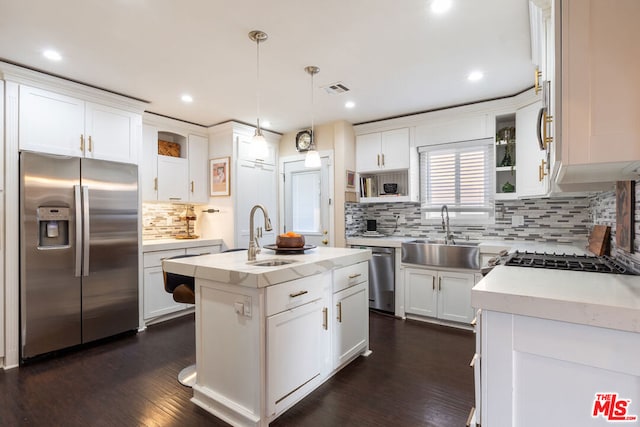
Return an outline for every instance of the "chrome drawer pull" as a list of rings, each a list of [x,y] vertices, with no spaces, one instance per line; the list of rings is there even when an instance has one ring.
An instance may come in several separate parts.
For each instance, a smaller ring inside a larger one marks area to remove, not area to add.
[[[304,290],[299,292],[290,294],[289,296],[292,298],[298,297],[308,293],[308,291]]]

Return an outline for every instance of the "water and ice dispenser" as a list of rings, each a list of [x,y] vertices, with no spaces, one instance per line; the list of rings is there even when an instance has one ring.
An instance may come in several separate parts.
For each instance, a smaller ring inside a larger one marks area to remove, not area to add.
[[[66,207],[39,207],[37,211],[38,231],[38,249],[69,247],[69,221],[70,209]]]

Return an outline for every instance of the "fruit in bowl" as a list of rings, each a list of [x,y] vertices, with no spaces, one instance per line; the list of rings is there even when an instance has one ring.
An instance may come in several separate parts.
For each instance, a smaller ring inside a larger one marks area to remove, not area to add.
[[[276,246],[279,248],[302,248],[305,244],[305,240],[303,235],[291,231],[286,233],[281,234],[276,237]]]

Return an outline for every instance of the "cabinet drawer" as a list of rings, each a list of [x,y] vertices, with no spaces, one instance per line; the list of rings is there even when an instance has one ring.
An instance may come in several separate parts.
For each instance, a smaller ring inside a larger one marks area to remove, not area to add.
[[[186,254],[203,255],[219,253],[220,251],[221,246],[219,245],[212,245],[208,246],[197,247],[187,248],[186,250]]]
[[[323,277],[330,277],[327,275],[318,274],[313,276],[295,280],[268,287],[266,289],[266,315],[269,316],[286,310],[291,309],[315,300],[322,298],[323,288]]]
[[[368,281],[368,262],[367,261],[344,267],[334,270],[333,293],[338,292],[356,284]]]
[[[185,255],[185,249],[178,249],[174,250],[159,251],[149,252],[145,252],[143,255],[143,262],[144,268],[160,266],[162,265],[162,260],[175,256],[181,255]]]

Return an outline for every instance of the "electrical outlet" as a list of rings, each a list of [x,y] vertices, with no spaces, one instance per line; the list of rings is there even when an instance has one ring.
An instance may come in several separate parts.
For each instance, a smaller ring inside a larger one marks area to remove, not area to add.
[[[524,224],[524,217],[521,215],[513,215],[512,218],[512,226],[515,227],[523,226]]]
[[[346,216],[346,223],[350,225],[351,224],[353,223],[353,215],[349,214],[347,215]]]

